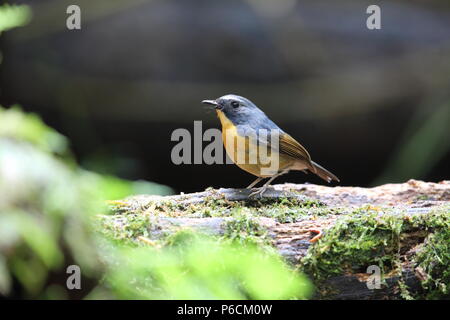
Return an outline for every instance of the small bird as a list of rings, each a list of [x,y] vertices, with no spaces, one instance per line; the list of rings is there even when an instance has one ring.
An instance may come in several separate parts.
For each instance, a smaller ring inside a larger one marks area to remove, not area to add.
[[[273,180],[279,176],[293,170],[298,170],[307,173],[307,169],[328,182],[339,180],[336,176],[312,160],[306,149],[292,137],[286,133],[267,117],[265,113],[252,102],[246,98],[231,93],[214,100],[205,100],[201,102],[214,107],[222,126],[222,139],[227,153],[231,160],[242,169],[259,177],[246,188],[250,189],[266,178],[270,178],[263,186],[250,194],[250,196],[262,195]],[[274,172],[264,172],[263,168],[268,168],[269,164],[261,160],[258,151],[263,146],[269,156],[278,156],[278,166]],[[251,153],[258,155],[255,161],[248,161]],[[277,146],[273,144],[272,135],[278,140]],[[233,139],[232,143],[226,143],[229,138]],[[239,159],[245,159],[245,161],[236,161]],[[254,133],[254,140],[250,133]],[[265,131],[269,134],[260,134]]]

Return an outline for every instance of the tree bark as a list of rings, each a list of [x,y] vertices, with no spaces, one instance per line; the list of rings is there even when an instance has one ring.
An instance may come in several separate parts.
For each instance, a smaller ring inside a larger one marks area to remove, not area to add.
[[[411,215],[427,213],[436,208],[450,203],[450,181],[443,181],[439,183],[429,183],[415,180],[411,180],[406,183],[385,185],[373,188],[343,187],[329,187],[306,184],[296,185],[292,184],[276,185],[269,189],[263,196],[263,200],[284,198],[301,200],[314,199],[319,201],[329,208],[339,208],[350,211],[361,206],[386,207]],[[175,203],[179,209],[201,204],[209,205],[213,201],[241,201],[244,206],[255,200],[249,199],[250,190],[242,189],[209,189],[202,192],[163,197],[142,195],[129,198],[122,201],[127,211],[139,209],[158,221],[158,228],[166,232],[170,232],[186,227],[215,235],[222,235],[227,221],[234,218],[229,216],[209,217],[194,217],[183,214],[183,209],[174,216],[170,210],[164,209],[155,217],[152,211],[157,203]],[[319,230],[325,233],[335,225],[337,221],[346,215],[340,213],[321,216],[309,216],[301,217],[294,222],[282,223],[271,217],[255,216],[251,218],[267,230],[267,234],[273,245],[284,258],[293,265],[297,265],[306,254],[312,245],[311,239],[317,235],[310,230]],[[370,274],[360,274],[345,274],[327,279],[321,285],[328,289],[320,294],[320,298],[335,299],[394,299],[399,297],[399,288],[397,284],[400,278],[398,274],[384,276],[385,282],[381,289],[368,289],[367,280]],[[420,290],[420,272],[406,263],[402,267],[403,273],[401,279],[411,290]],[[151,239],[142,238],[143,241],[151,241]]]

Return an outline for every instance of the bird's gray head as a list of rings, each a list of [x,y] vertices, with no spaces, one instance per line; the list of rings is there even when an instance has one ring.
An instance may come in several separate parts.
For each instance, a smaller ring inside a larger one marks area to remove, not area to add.
[[[232,94],[228,94],[214,100],[203,100],[202,103],[213,106],[217,110],[222,111],[228,119],[232,121],[236,125],[241,124],[245,124],[252,120],[256,118],[265,117],[265,114],[252,102],[244,97]]]

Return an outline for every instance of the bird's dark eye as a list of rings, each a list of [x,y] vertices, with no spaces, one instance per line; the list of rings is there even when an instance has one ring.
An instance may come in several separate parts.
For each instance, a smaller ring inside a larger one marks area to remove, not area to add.
[[[233,108],[235,108],[239,107],[239,102],[235,101],[232,101],[231,104]]]

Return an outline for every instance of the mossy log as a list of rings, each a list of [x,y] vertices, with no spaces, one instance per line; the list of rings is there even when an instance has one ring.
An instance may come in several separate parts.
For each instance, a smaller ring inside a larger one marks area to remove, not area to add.
[[[450,181],[433,183],[411,180],[403,184],[390,184],[372,188],[342,187],[330,187],[307,184],[293,184],[275,185],[266,192],[262,198],[250,199],[248,189],[208,189],[203,192],[162,197],[144,195],[134,196],[123,200],[110,202],[114,214],[101,216],[103,232],[114,238],[152,246],[161,245],[168,236],[182,230],[189,229],[215,236],[253,242],[274,247],[289,263],[311,276],[317,287],[316,298],[335,299],[381,299],[449,297],[450,253]],[[377,289],[369,289],[367,267],[373,265],[380,267],[382,272],[381,287]],[[319,230],[323,233],[318,242],[311,242]]]

